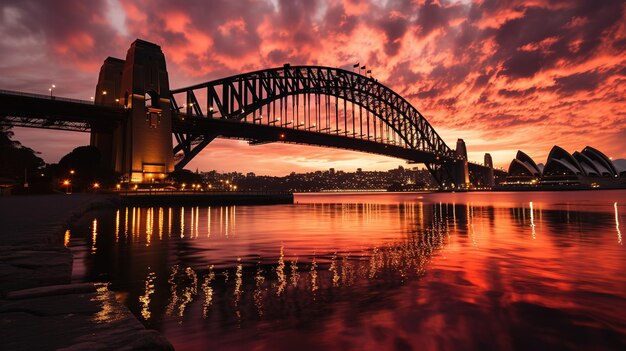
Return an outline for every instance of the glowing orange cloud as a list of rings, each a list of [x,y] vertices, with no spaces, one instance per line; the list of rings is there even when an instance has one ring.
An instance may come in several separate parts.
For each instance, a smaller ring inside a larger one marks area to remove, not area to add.
[[[93,92],[100,63],[108,56],[124,57],[128,44],[138,37],[161,44],[167,59],[172,89],[248,71],[289,63],[312,64],[348,68],[357,61],[371,69],[374,77],[408,99],[430,122],[451,147],[459,137],[465,139],[471,159],[479,162],[486,151],[491,153],[497,166],[506,166],[520,148],[541,163],[554,143],[574,152],[589,144],[616,158],[626,158],[626,83],[626,8],[621,0],[552,2],[520,0],[505,4],[488,1],[451,1],[383,2],[370,0],[278,1],[251,0],[206,2],[194,0],[173,3],[168,1],[104,0],[85,6],[79,0],[55,4],[22,2],[0,5],[4,15],[0,32],[0,48],[6,54],[0,60],[0,88],[45,92],[51,81],[58,83],[58,95],[87,99]],[[208,146],[188,167],[192,168],[249,171],[276,174],[330,167],[341,169],[387,169],[404,163],[400,160],[342,151],[279,145],[249,147],[241,142],[217,141]],[[28,141],[27,145],[42,151],[46,161],[54,162],[63,155],[48,151],[45,132],[18,131],[17,137]],[[86,138],[68,138],[67,148],[85,143]],[[64,18],[54,15],[62,11]]]

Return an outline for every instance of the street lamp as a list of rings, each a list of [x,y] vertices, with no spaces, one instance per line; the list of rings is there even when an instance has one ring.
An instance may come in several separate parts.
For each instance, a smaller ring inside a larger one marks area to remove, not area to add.
[[[71,182],[67,179],[63,181],[63,185],[66,187],[66,194],[71,194]]]
[[[53,95],[53,89],[56,88],[55,84],[52,84],[49,89],[50,95],[51,98]]]

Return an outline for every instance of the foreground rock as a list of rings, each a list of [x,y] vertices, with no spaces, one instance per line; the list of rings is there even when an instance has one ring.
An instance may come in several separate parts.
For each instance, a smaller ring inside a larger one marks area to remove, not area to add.
[[[43,195],[4,197],[0,198],[0,297],[9,291],[54,284],[70,283],[72,264],[71,252],[63,246],[63,233],[68,223],[84,214],[90,209],[108,206],[115,206],[118,201],[117,197],[93,194],[77,194],[67,195]]]
[[[116,302],[114,295],[104,284],[69,284],[13,292],[7,295],[7,299],[0,301],[0,339],[5,350],[30,350],[53,349],[78,350],[173,350],[171,344],[156,331],[145,329],[126,307]]]
[[[172,350],[172,345],[156,331],[145,329],[126,307],[116,301],[113,293],[103,284],[96,285],[91,283],[69,284],[72,271],[72,254],[64,245],[63,234],[68,224],[91,209],[115,206],[118,200],[115,196],[106,196],[91,194],[74,194],[70,196],[62,195],[49,195],[0,198],[0,350],[45,350],[52,349],[75,350]]]

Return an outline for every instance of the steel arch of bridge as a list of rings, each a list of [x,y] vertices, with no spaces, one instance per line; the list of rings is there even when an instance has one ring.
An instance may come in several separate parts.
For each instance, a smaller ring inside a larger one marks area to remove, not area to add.
[[[454,150],[450,149],[422,114],[400,95],[372,78],[342,69],[319,66],[286,66],[241,74],[171,91],[172,108],[181,118],[204,117],[261,124],[264,115],[268,123],[278,122],[279,126],[310,130],[314,128],[316,132],[370,140],[433,154],[440,163],[425,163],[433,174],[438,173],[442,178],[444,173],[441,162],[458,158]],[[178,169],[182,168],[220,133],[207,130],[190,132],[174,132],[178,143],[174,148]],[[322,128],[322,124],[311,126],[311,109],[320,114],[323,106],[326,119],[334,112],[336,121],[335,129]],[[300,116],[299,105],[303,105],[303,120],[309,113],[309,123],[275,119],[278,114],[287,116],[290,111],[297,120]],[[339,98],[343,104],[342,115],[345,128],[340,130],[339,112],[340,104]],[[383,137],[381,129],[376,136],[376,121],[380,122],[380,128],[387,128],[387,138]],[[359,134],[356,133],[356,124],[355,104],[359,110]],[[367,116],[367,135],[363,133],[363,110]],[[370,135],[370,114],[374,123],[374,136]],[[348,102],[352,105],[350,118],[347,106]],[[350,134],[348,120],[350,119],[353,129]],[[451,170],[445,170],[449,179]]]

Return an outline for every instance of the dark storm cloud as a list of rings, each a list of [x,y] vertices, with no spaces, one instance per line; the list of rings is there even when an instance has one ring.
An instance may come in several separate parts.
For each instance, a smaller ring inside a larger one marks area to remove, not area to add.
[[[555,89],[564,94],[570,94],[575,92],[584,91],[591,92],[596,89],[604,78],[604,75],[595,70],[593,71],[588,71],[574,74],[567,76],[555,78]]]
[[[378,22],[379,27],[383,30],[386,36],[387,40],[385,46],[385,53],[390,56],[395,56],[398,52],[401,46],[400,40],[404,35],[408,28],[409,23],[406,19],[401,17],[394,16],[383,19]]]
[[[533,76],[543,68],[547,62],[547,58],[539,51],[522,51],[507,59],[503,64],[502,74],[515,78],[525,78]]]
[[[531,88],[523,90],[518,90],[500,89],[498,92],[499,95],[510,98],[517,98],[527,96],[536,92],[537,89],[534,87]]]
[[[620,1],[608,0],[610,1],[578,1],[566,2],[568,8],[545,8],[533,7],[523,8],[523,16],[508,21],[498,28],[494,37],[499,48],[496,58],[504,62],[503,74],[513,77],[531,77],[541,70],[553,67],[564,58],[574,62],[586,58],[600,48],[605,38],[624,16],[624,3]]]

